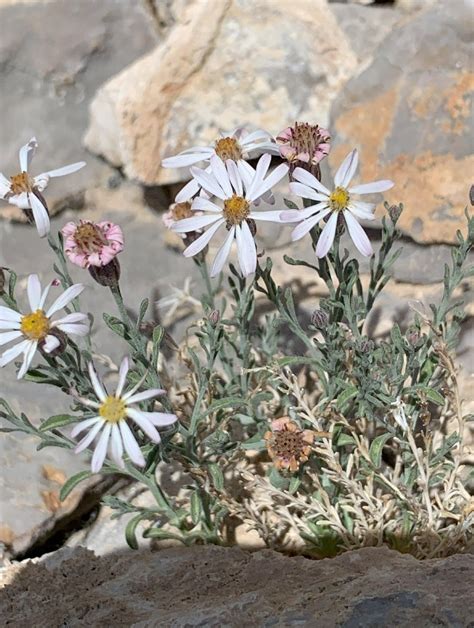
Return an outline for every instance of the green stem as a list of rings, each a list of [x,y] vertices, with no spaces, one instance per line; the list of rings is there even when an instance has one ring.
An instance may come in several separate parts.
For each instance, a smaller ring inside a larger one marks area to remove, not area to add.
[[[205,284],[207,293],[206,300],[211,309],[215,309],[215,303],[214,299],[215,293],[214,289],[213,289],[211,280],[206,259],[200,259],[199,257],[196,261],[200,272]]]

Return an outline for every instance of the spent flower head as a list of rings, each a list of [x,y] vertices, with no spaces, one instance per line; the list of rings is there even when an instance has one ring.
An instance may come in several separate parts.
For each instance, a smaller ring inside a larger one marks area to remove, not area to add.
[[[375,204],[354,200],[353,195],[383,192],[393,187],[394,183],[389,180],[381,180],[349,187],[358,165],[358,150],[353,150],[345,159],[337,171],[334,178],[334,187],[332,191],[327,188],[312,174],[301,168],[296,168],[293,174],[294,181],[290,183],[290,188],[293,193],[303,198],[316,202],[302,210],[294,210],[282,212],[281,217],[282,222],[300,222],[292,233],[293,241],[299,240],[324,218],[329,217],[318,240],[316,248],[316,255],[321,258],[327,254],[334,241],[338,224],[339,216],[344,220],[354,244],[363,255],[369,256],[374,253],[369,239],[357,219],[373,220]]]
[[[191,209],[207,212],[203,215],[182,220],[176,222],[172,229],[178,233],[186,233],[207,227],[206,231],[184,250],[184,255],[188,257],[194,256],[203,250],[220,227],[224,225],[228,232],[226,239],[216,255],[211,270],[211,276],[217,275],[222,269],[230,253],[232,242],[236,241],[239,264],[243,275],[247,276],[255,272],[257,261],[256,247],[254,238],[255,226],[254,220],[280,222],[280,211],[254,211],[255,201],[259,199],[283,178],[288,173],[288,166],[281,164],[266,177],[272,159],[268,153],[259,159],[253,178],[249,180],[242,176],[243,167],[230,159],[225,163],[217,156],[211,157],[211,173],[195,167],[191,169],[193,176],[205,190],[223,203],[222,207],[203,197],[194,198]]]
[[[271,431],[267,431],[264,436],[267,444],[267,449],[276,469],[287,469],[293,472],[297,471],[301,463],[305,462],[308,460],[316,434],[313,430],[302,430],[295,422],[291,421],[289,417],[282,417],[272,421],[271,426]]]
[[[20,380],[26,373],[38,348],[49,354],[58,349],[64,340],[64,335],[86,336],[89,331],[90,325],[88,315],[78,312],[70,313],[54,321],[50,318],[60,310],[68,306],[84,289],[83,284],[75,284],[70,287],[54,301],[52,305],[45,311],[44,306],[52,283],[42,291],[39,279],[35,273],[28,277],[27,292],[31,312],[26,315],[8,307],[0,306],[0,340],[0,346],[19,339],[17,344],[4,352],[0,359],[0,367],[3,367],[23,353],[23,362],[17,376]]]
[[[33,137],[27,144],[20,148],[19,154],[20,172],[11,176],[9,180],[0,172],[0,198],[5,200],[23,210],[29,219],[33,219],[40,237],[44,237],[50,232],[50,224],[48,208],[42,194],[49,182],[50,178],[59,177],[73,173],[87,165],[84,161],[78,162],[53,170],[45,172],[34,177],[29,174],[29,167],[38,146],[37,139]]]
[[[327,130],[317,125],[295,122],[294,127],[288,127],[281,132],[276,138],[278,143],[281,156],[289,162],[290,166],[290,177],[296,167],[300,167],[307,170],[320,180],[320,169],[319,164],[323,158],[327,156],[330,150],[330,135]]]
[[[124,248],[124,240],[121,227],[108,221],[96,223],[88,220],[80,220],[79,223],[69,222],[60,230],[64,237],[64,250],[71,262],[83,268],[102,267],[110,263]]]
[[[248,176],[252,176],[253,169],[245,160],[267,153],[278,155],[279,151],[271,135],[260,128],[252,132],[240,127],[228,133],[222,133],[212,146],[196,146],[181,152],[177,155],[163,160],[162,165],[166,168],[178,168],[191,166],[201,162],[210,163],[211,157],[216,156],[224,162],[232,160],[246,170]],[[203,185],[194,177],[188,184],[183,187],[177,195],[175,200],[179,203],[189,200],[202,190]],[[210,164],[205,170],[209,173],[211,169]]]
[[[82,404],[94,410],[95,416],[83,420],[74,427],[71,433],[72,438],[87,430],[89,431],[76,446],[75,452],[79,453],[88,447],[101,432],[92,457],[91,466],[92,472],[97,473],[102,467],[108,450],[113,461],[120,467],[124,467],[123,455],[124,449],[132,461],[139,466],[145,466],[145,460],[137,441],[127,421],[131,420],[153,443],[161,443],[161,437],[156,427],[166,427],[178,421],[176,415],[162,412],[146,412],[140,409],[138,403],[153,399],[165,393],[163,389],[150,389],[141,392],[137,392],[143,383],[144,378],[127,392],[123,392],[126,384],[129,367],[129,360],[124,357],[119,370],[119,377],[117,387],[113,395],[108,394],[103,384],[99,379],[92,363],[89,363],[89,373],[91,381],[97,400],[79,399]]]

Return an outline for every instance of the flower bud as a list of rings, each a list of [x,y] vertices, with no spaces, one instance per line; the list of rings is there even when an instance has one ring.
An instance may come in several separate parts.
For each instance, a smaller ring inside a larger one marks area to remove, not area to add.
[[[118,284],[120,277],[120,265],[117,259],[115,258],[105,266],[90,266],[88,270],[92,278],[101,285],[106,287],[115,286]]]
[[[397,205],[391,205],[388,210],[388,211],[390,218],[395,225],[398,220],[403,210],[403,206],[404,205],[401,204]]]
[[[405,337],[410,346],[416,347],[420,339],[420,333],[418,329],[412,327],[407,330]]]
[[[311,323],[315,328],[319,329],[323,329],[327,326],[329,322],[329,318],[328,314],[324,311],[320,309],[313,310],[311,317]]]
[[[211,311],[208,317],[209,323],[214,327],[216,326],[220,319],[220,314],[219,310],[215,309],[216,310]]]

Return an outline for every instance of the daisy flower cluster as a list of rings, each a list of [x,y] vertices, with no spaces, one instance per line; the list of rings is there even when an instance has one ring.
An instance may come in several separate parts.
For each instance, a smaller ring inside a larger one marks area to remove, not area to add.
[[[320,224],[324,224],[316,246],[316,255],[321,258],[327,255],[334,242],[338,224],[344,224],[357,249],[366,257],[374,253],[368,237],[358,220],[373,221],[375,204],[357,200],[357,195],[372,194],[389,190],[394,182],[384,180],[351,186],[358,164],[358,151],[353,149],[336,172],[332,190],[321,183],[320,162],[328,155],[330,148],[330,135],[325,129],[305,123],[295,123],[295,127],[288,127],[274,139],[262,129],[249,134],[233,132],[218,139],[213,146],[196,146],[164,160],[163,167],[190,167],[191,179],[176,196],[176,203],[164,217],[165,224],[178,234],[193,234],[192,241],[184,250],[184,256],[190,257],[202,252],[222,226],[228,232],[213,261],[210,275],[214,277],[222,271],[235,241],[241,273],[247,277],[256,271],[257,262],[256,243],[256,222],[299,223],[292,232],[292,241],[299,240]],[[273,187],[280,183],[288,173],[290,177],[289,191],[304,200],[305,207],[300,210],[256,210],[262,199],[274,204]],[[270,172],[271,156],[279,156],[282,162]],[[262,153],[254,169],[246,159]],[[204,162],[205,168],[195,167],[198,162]]]

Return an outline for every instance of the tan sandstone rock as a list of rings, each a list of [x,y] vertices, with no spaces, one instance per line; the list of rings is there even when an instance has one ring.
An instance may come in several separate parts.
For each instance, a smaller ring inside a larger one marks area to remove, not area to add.
[[[297,118],[325,125],[328,121],[330,104],[342,86],[351,76],[357,65],[356,58],[325,0],[280,0],[274,3],[263,0],[193,0],[164,42],[151,53],[129,67],[101,88],[91,106],[90,126],[84,141],[89,149],[104,156],[114,165],[123,167],[127,175],[149,185],[177,182],[186,174],[182,172],[161,169],[161,159],[190,146],[214,141],[219,130],[229,130],[243,123],[260,127],[276,133]]]

